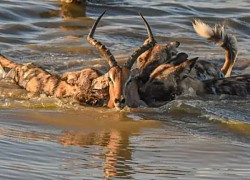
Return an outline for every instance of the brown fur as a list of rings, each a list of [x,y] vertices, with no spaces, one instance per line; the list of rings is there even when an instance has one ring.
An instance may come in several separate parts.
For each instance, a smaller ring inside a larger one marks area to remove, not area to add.
[[[8,79],[12,79],[16,84],[30,92],[42,94],[46,94],[48,96],[54,96],[59,98],[72,97],[80,102],[90,104],[92,105],[97,103],[108,98],[108,88],[101,89],[103,96],[101,99],[95,99],[92,95],[92,81],[101,75],[96,71],[90,68],[87,68],[80,71],[64,73],[61,77],[51,74],[40,67],[38,67],[33,64],[15,64],[16,66],[10,70],[7,74],[5,78]],[[9,65],[13,63],[7,58],[0,58],[0,63],[4,68],[4,65],[8,65],[7,67],[11,67]]]
[[[99,104],[97,105],[103,104],[106,99],[108,100],[107,106],[110,108],[116,107],[114,108],[120,109],[125,106],[125,101],[124,92],[125,86],[130,76],[130,71],[137,58],[143,53],[154,46],[155,42],[153,38],[152,33],[148,24],[142,15],[141,16],[146,26],[148,33],[148,42],[136,50],[128,59],[123,66],[119,66],[111,52],[100,42],[93,37],[97,26],[100,20],[105,13],[104,11],[96,21],[91,29],[87,39],[89,43],[98,49],[106,59],[110,67],[108,71],[104,74],[101,73],[91,68],[86,68],[80,71],[70,72],[64,73],[61,77],[51,74],[43,69],[32,64],[18,64],[10,60],[3,56],[0,56],[0,64],[3,68],[7,68],[11,69],[6,76],[4,72],[3,75],[6,78],[12,79],[16,84],[28,91],[51,96],[55,96],[59,98],[71,97],[82,103],[92,104],[90,105]]]
[[[236,60],[238,53],[238,49],[237,40],[235,36],[226,32],[224,25],[220,24],[216,24],[213,26],[211,26],[203,22],[199,19],[194,19],[193,23],[193,27],[197,34],[209,40],[214,42],[217,45],[222,47],[225,51],[225,61],[223,67],[222,66],[221,71],[225,76],[226,77],[230,77],[232,69]]]
[[[89,43],[96,47],[103,55],[106,59],[110,67],[108,71],[103,74],[92,68],[87,68],[80,71],[70,72],[64,73],[61,77],[51,74],[43,69],[32,64],[18,64],[0,55],[0,64],[3,68],[7,68],[11,69],[7,75],[1,74],[13,80],[20,86],[31,92],[42,93],[51,96],[55,96],[61,98],[72,97],[80,102],[90,104],[103,104],[106,99],[108,100],[107,106],[111,108],[114,107],[120,109],[126,104],[131,107],[137,107],[141,105],[145,105],[144,101],[150,106],[157,106],[162,105],[168,101],[175,99],[176,95],[180,95],[188,89],[192,89],[198,93],[230,94],[237,95],[246,95],[250,93],[249,82],[249,75],[227,78],[221,78],[223,71],[219,70],[215,64],[204,61],[197,61],[198,58],[188,60],[185,53],[176,54],[180,42],[172,42],[166,45],[161,45],[155,42],[148,24],[142,16],[147,28],[149,37],[145,42],[143,46],[137,49],[128,59],[123,66],[119,66],[110,51],[100,42],[93,38],[96,27],[104,13],[97,19],[90,32],[88,38]],[[201,28],[197,28],[204,34],[215,39],[218,36],[224,40],[221,46],[226,50],[226,55],[225,64],[231,64],[225,69],[226,76],[229,76],[233,65],[237,56],[237,42],[233,35],[220,36],[219,29],[214,34],[209,32],[204,33],[204,24]],[[137,58],[139,70],[137,75],[133,75],[132,67]],[[228,53],[232,51],[232,58]],[[233,47],[229,46],[233,43]]]
[[[211,94],[215,94],[219,95],[224,94],[232,95],[245,96],[249,94],[250,94],[250,75],[248,74],[244,75],[232,76],[228,78],[225,78],[215,79],[203,81],[204,91],[207,93]]]
[[[147,102],[148,105],[153,106],[162,105],[161,101],[168,101],[174,99],[176,95],[182,94],[190,88],[197,93],[210,93],[209,88],[209,84],[212,88],[212,82],[217,90],[221,87],[221,92],[232,91],[236,88],[230,88],[222,86],[217,85],[219,81],[228,82],[227,78],[216,81],[205,81],[211,79],[221,79],[224,73],[226,77],[229,77],[233,66],[237,56],[237,41],[234,36],[224,32],[224,27],[220,25],[217,25],[213,28],[199,20],[195,20],[193,24],[195,31],[201,36],[213,41],[218,45],[225,49],[225,62],[221,70],[215,64],[205,61],[197,61],[197,58],[187,61],[187,55],[184,53],[177,54],[176,48],[179,46],[174,46],[172,42],[167,45],[156,44],[153,49],[146,52],[139,57],[137,61],[140,71],[140,77],[143,84],[139,88],[140,95],[143,100]],[[234,84],[238,84],[235,77],[231,82],[231,86],[234,87],[232,82],[235,81]],[[247,89],[247,86],[243,87]]]
[[[172,42],[166,45],[161,45],[157,43],[155,45],[153,48],[147,51],[140,56],[137,60],[137,64],[140,70],[141,78],[145,83],[148,79],[150,75],[154,70],[156,68],[161,64],[169,62],[177,53],[177,48],[179,45],[179,43],[177,42]],[[146,40],[145,43],[147,42]]]

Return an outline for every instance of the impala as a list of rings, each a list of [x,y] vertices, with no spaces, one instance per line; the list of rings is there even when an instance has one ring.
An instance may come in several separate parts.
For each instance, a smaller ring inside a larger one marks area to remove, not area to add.
[[[150,27],[142,15],[141,16],[145,24],[148,34],[148,42],[136,50],[135,51],[122,66],[119,66],[113,55],[107,47],[93,37],[97,26],[102,17],[105,13],[105,10],[95,22],[92,27],[87,38],[88,42],[99,50],[108,62],[109,66],[109,71],[103,74],[92,68],[86,68],[82,70],[73,72],[68,72],[59,77],[50,73],[42,68],[30,63],[26,64],[19,64],[10,60],[2,55],[0,55],[0,63],[2,71],[2,76],[6,79],[11,79],[18,85],[28,91],[46,95],[49,96],[54,96],[59,98],[72,97],[81,103],[95,105],[95,104],[102,105],[108,100],[107,107],[120,109],[124,107],[126,103],[126,100],[124,96],[124,91],[125,85],[130,78],[131,68],[138,57],[147,50],[154,46],[155,42]],[[5,73],[5,69],[10,69],[8,73]]]

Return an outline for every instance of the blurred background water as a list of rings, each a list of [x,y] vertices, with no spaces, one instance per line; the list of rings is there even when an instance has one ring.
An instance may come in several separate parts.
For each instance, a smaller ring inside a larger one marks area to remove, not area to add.
[[[30,94],[21,89],[16,89],[10,85],[0,84],[0,179],[168,179],[250,179],[250,124],[249,98],[231,97],[224,96],[203,98],[183,96],[160,108],[129,109],[119,112],[103,108],[82,107],[67,101],[50,98],[30,98]],[[140,0],[136,1],[126,0],[114,0],[108,1],[94,0],[88,1],[86,6],[72,5],[56,1],[36,0],[1,0],[0,5],[0,53],[18,62],[33,62],[49,70],[59,72],[79,69],[99,63],[106,64],[99,52],[87,43],[86,37],[90,28],[94,21],[104,10],[108,10],[101,22],[96,32],[96,38],[108,46],[117,59],[121,62],[146,40],[146,30],[137,12],[142,13],[148,21],[158,42],[181,41],[180,51],[188,52],[189,57],[198,57],[215,62],[220,66],[223,62],[224,51],[211,43],[197,36],[193,31],[191,23],[192,19],[198,17],[210,24],[221,23],[226,25],[228,31],[236,35],[239,43],[239,56],[233,74],[249,73],[250,33],[250,2],[246,0],[232,1],[213,0],[208,2],[188,0],[165,1],[161,0]]]

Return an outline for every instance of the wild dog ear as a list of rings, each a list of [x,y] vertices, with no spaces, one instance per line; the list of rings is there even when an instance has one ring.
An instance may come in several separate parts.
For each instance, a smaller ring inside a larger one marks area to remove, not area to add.
[[[178,53],[175,57],[170,60],[169,61],[168,63],[172,65],[177,66],[182,63],[188,60],[188,55],[186,53],[180,52],[182,53]]]
[[[178,48],[180,46],[180,42],[176,41],[175,42],[171,42],[168,44],[166,45],[168,46]]]
[[[181,80],[186,79],[184,78],[188,77],[189,74],[191,70],[192,70],[196,63],[198,59],[198,57],[196,57],[185,61],[179,65],[174,67],[176,67],[176,69],[175,73],[178,74],[178,75],[180,79]]]
[[[180,43],[181,42],[175,41],[173,42],[171,42],[166,45],[166,49],[168,54],[168,59],[170,59],[174,56],[176,56],[178,52],[177,48],[179,47]]]

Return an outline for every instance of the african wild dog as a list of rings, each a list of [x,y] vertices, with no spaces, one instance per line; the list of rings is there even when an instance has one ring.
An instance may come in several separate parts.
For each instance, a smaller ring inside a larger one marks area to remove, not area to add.
[[[226,33],[223,25],[216,25],[212,27],[204,23],[200,20],[196,19],[193,23],[193,27],[198,34],[203,37],[214,42],[218,45],[225,49],[226,54],[224,66],[220,70],[216,64],[206,61],[198,60],[198,58],[188,59],[188,55],[185,53],[178,53],[177,49],[180,43],[178,42],[174,42],[164,45],[156,43],[154,47],[144,53],[138,58],[137,63],[140,70],[138,77],[135,81],[137,82],[141,99],[149,106],[160,106],[171,100],[175,99],[176,95],[179,95],[191,90],[198,94],[210,94],[212,93],[217,94],[246,95],[250,93],[250,75],[243,75],[229,78],[238,53],[237,41],[234,35]]]

